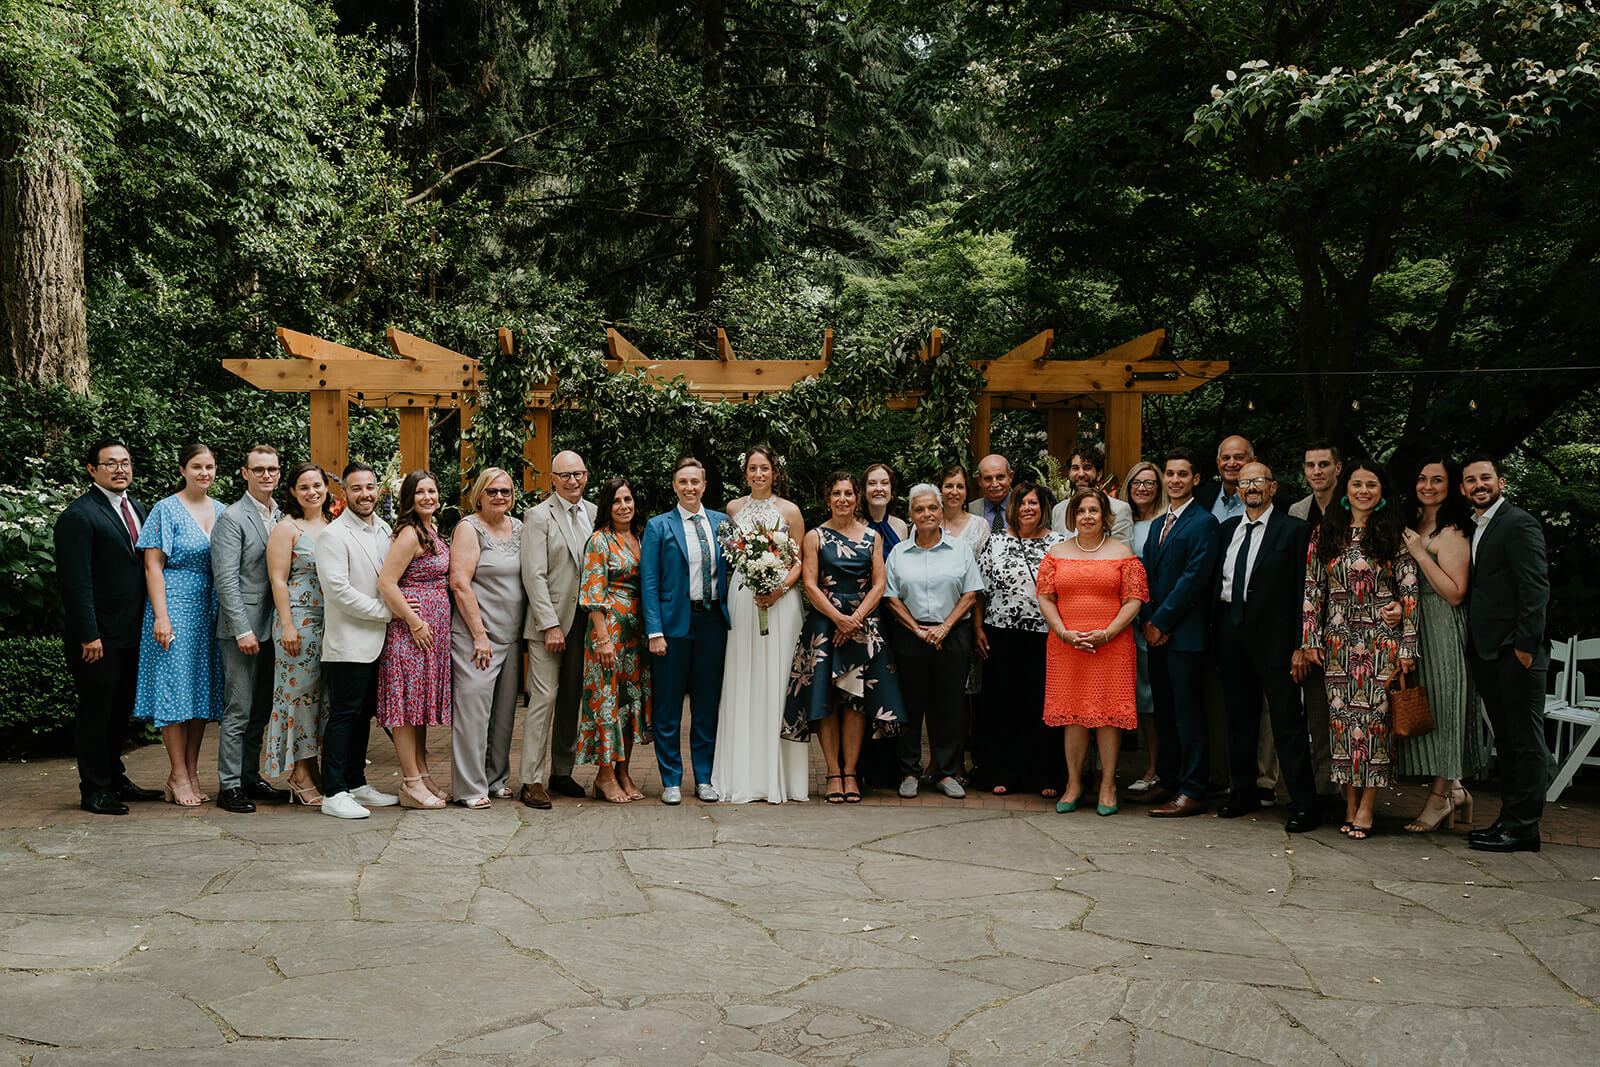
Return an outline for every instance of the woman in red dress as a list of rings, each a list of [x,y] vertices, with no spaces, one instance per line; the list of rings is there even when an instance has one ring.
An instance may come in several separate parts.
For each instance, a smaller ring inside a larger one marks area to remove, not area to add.
[[[1117,812],[1115,774],[1122,730],[1136,729],[1136,647],[1130,627],[1149,594],[1144,568],[1128,547],[1108,534],[1109,500],[1097,487],[1077,490],[1067,504],[1066,521],[1073,538],[1050,549],[1041,563],[1037,580],[1039,606],[1053,639],[1047,645],[1044,721],[1051,726],[1065,726],[1065,750],[1069,779],[1056,811],[1073,812],[1083,791],[1083,767],[1091,728],[1095,732],[1101,767],[1097,814],[1107,816]]]

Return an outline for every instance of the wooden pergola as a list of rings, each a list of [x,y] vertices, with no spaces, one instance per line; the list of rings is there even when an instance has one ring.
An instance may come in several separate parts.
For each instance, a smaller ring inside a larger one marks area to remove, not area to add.
[[[348,408],[350,403],[399,411],[401,463],[406,471],[428,466],[431,412],[455,413],[463,430],[470,427],[481,375],[478,360],[392,328],[386,332],[394,360],[280,327],[277,338],[291,359],[226,359],[223,367],[262,389],[309,394],[311,458],[330,471],[341,471],[348,459]],[[996,410],[1027,408],[1046,411],[1048,452],[1063,459],[1076,442],[1079,415],[1088,409],[1104,412],[1108,474],[1119,477],[1141,456],[1143,396],[1186,393],[1227,372],[1227,362],[1157,360],[1167,335],[1158,329],[1088,360],[1050,360],[1055,331],[1046,330],[994,360],[971,361],[984,378],[969,438],[974,457],[989,453],[992,416]],[[613,372],[637,372],[662,384],[681,377],[689,391],[703,400],[739,402],[788,388],[827,371],[833,351],[833,330],[824,330],[819,359],[747,360],[737,358],[724,329],[717,330],[717,360],[650,360],[616,330],[607,328],[605,366]],[[524,449],[524,489],[548,489],[557,382],[553,378],[529,392],[527,416],[530,431]],[[935,328],[919,354],[925,359],[940,355],[942,332]],[[891,397],[890,407],[915,408],[919,395],[910,390]],[[497,337],[503,353],[515,354],[514,333],[501,327]],[[465,472],[473,462],[470,444],[463,438],[459,459]]]

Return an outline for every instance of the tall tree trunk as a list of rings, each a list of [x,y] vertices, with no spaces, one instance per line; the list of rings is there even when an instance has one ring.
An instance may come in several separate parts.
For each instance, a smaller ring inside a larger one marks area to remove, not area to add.
[[[34,384],[61,383],[80,393],[88,392],[89,382],[85,297],[82,187],[69,167],[54,157],[42,164],[0,162],[0,371],[13,379]],[[8,129],[0,132],[0,161],[17,157],[24,140]]]
[[[693,309],[698,316],[708,316],[719,286],[722,263],[722,223],[720,209],[723,175],[715,143],[703,143],[698,152],[697,216],[694,234],[694,284]],[[707,126],[703,136],[713,141],[721,137],[724,100],[724,52],[726,47],[725,0],[702,0],[701,79],[705,95]]]

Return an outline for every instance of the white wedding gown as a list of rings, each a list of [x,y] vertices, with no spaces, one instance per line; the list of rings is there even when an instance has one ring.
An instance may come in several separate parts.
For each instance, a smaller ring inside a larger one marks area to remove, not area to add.
[[[726,652],[711,783],[726,803],[807,801],[809,781],[809,745],[780,739],[786,691],[803,618],[801,589],[793,588],[768,610],[768,635],[762,636],[753,594],[735,574],[730,583],[729,603],[731,626]],[[783,521],[771,499],[750,499],[734,520],[737,525],[775,527]]]

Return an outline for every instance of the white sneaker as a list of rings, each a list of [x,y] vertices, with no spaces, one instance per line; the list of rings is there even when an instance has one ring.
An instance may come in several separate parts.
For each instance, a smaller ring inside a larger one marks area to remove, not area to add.
[[[350,791],[345,791],[324,798],[321,803],[321,813],[343,819],[363,819],[369,817],[370,812],[358,802]]]
[[[964,789],[954,777],[947,776],[937,781],[937,788],[948,797],[955,798],[964,798],[966,794]]]
[[[718,791],[708,783],[701,783],[696,786],[696,793],[697,797],[701,802],[710,803],[714,803],[720,801],[720,795]]]
[[[898,795],[902,798],[913,798],[917,796],[918,792],[918,779],[914,776],[906,775],[902,780],[898,788]]]
[[[675,806],[681,803],[681,788],[676,786],[671,787],[664,787],[661,794],[661,800],[664,805]]]
[[[397,805],[399,801],[396,795],[382,793],[370,784],[364,784],[348,792],[359,803],[368,807],[384,807]]]

